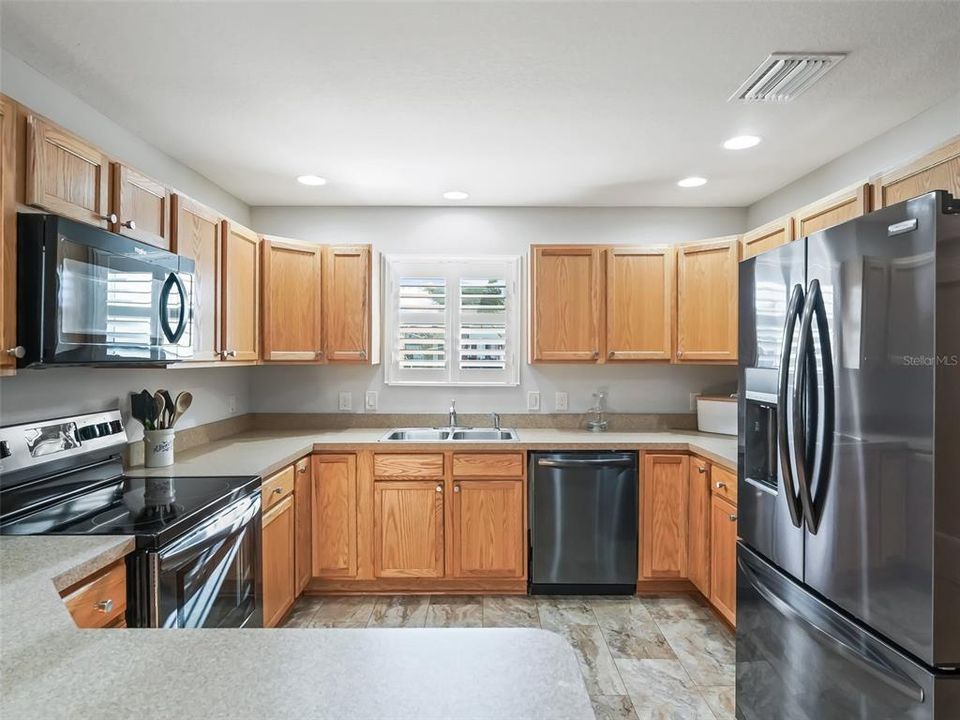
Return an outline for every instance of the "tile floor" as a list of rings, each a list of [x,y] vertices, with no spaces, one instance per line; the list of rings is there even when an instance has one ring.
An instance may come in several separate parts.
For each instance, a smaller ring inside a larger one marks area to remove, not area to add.
[[[285,627],[541,627],[558,633],[568,640],[576,653],[598,720],[725,720],[734,718],[734,636],[698,597],[681,595],[635,597],[595,596],[422,596],[301,598],[289,615]]]

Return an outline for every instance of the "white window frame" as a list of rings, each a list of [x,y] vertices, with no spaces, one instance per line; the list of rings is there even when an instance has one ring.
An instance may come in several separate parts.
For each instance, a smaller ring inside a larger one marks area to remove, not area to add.
[[[520,382],[520,367],[522,347],[522,259],[522,255],[450,256],[422,255],[383,255],[383,299],[386,360],[384,384],[399,386],[518,386]],[[446,278],[446,308],[443,312],[445,329],[446,366],[441,369],[401,368],[398,333],[400,324],[399,301],[400,279],[418,277]],[[459,338],[462,321],[470,318],[470,312],[460,310],[460,279],[470,279],[502,276],[506,282],[506,309],[502,316],[506,327],[504,368],[491,370],[459,368]]]

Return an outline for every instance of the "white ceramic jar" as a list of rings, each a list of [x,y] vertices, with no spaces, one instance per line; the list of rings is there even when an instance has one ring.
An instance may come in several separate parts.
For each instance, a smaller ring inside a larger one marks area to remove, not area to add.
[[[160,429],[158,430],[144,430],[144,466],[149,467],[164,467],[174,464],[174,443],[175,429]]]

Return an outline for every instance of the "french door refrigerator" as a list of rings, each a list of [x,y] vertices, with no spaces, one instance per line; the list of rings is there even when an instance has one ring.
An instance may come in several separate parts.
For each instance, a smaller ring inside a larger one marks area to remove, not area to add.
[[[737,717],[745,720],[960,719],[960,331],[960,201],[939,190],[841,224],[740,263],[738,532],[737,571]]]

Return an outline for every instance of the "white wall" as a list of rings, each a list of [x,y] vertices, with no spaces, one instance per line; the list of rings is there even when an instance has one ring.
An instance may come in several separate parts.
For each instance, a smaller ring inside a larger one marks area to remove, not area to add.
[[[32,110],[41,114],[100,147],[111,155],[145,173],[216,209],[243,224],[249,224],[250,210],[247,205],[206,178],[137,137],[131,130],[120,126],[71,93],[5,50],[0,50],[0,91]]]
[[[744,223],[744,209],[624,208],[359,208],[254,207],[252,223],[261,232],[325,243],[371,243],[384,253],[503,254],[526,254],[531,243],[675,243],[740,232]],[[527,391],[541,391],[542,412],[554,412],[554,392],[567,391],[570,412],[582,412],[592,405],[591,393],[601,387],[608,389],[610,410],[621,412],[689,412],[689,393],[717,387],[734,390],[736,373],[732,367],[623,366],[532,366],[521,364],[521,386],[477,388],[385,386],[382,368],[348,366],[259,368],[251,377],[253,407],[262,412],[338,412],[338,392],[352,392],[354,412],[363,412],[363,395],[368,389],[379,392],[379,412],[444,412],[453,396],[462,412],[526,412]]]
[[[173,394],[186,390],[194,394],[193,404],[187,414],[178,423],[178,427],[186,428],[249,412],[251,408],[249,374],[256,368],[241,367],[222,369],[150,369],[56,368],[18,371],[17,375],[0,379],[0,426],[36,420],[116,408],[122,409],[129,440],[142,438],[141,424],[129,418],[129,392],[165,388]]]
[[[960,92],[919,114],[910,120],[872,139],[801,178],[761,199],[748,208],[746,228],[756,227],[838,190],[908,161],[925,153],[960,133]]]

